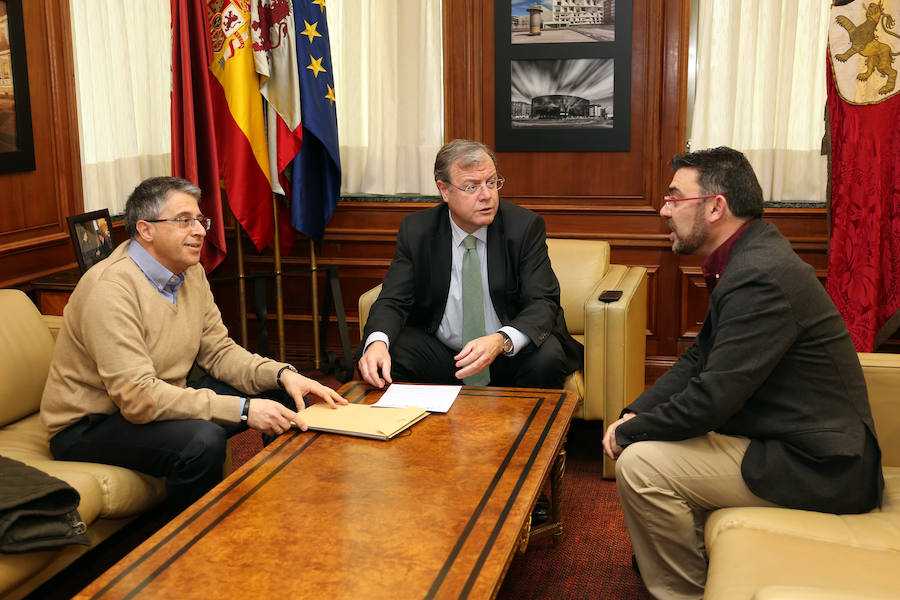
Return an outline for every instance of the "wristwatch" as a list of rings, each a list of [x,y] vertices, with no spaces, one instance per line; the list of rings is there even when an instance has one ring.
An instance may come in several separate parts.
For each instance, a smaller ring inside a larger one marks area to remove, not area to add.
[[[240,422],[247,422],[249,415],[250,398],[244,398],[243,406],[242,411],[240,417]]]
[[[501,330],[497,332],[502,336],[503,340],[502,350],[502,354],[507,357],[512,356],[513,350],[513,344],[511,339],[507,333]]]
[[[290,370],[297,374],[298,370],[293,366],[289,364],[280,369],[277,374],[276,381],[277,385],[284,390],[284,386],[281,380],[282,375],[285,370]]]

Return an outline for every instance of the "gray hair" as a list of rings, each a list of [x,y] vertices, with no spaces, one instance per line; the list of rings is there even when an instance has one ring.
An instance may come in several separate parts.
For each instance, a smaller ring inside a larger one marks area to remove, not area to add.
[[[128,235],[132,238],[136,238],[138,234],[136,227],[138,221],[158,218],[166,202],[173,193],[178,192],[186,193],[199,201],[201,196],[201,189],[191,182],[181,178],[164,176],[146,179],[137,186],[127,200],[125,210],[125,224]]]
[[[496,158],[489,148],[484,143],[466,139],[454,139],[442,147],[437,154],[434,167],[434,175],[435,181],[449,182],[450,170],[453,165],[458,163],[460,168],[467,168],[482,162],[484,155],[489,156],[493,163],[496,171]]]

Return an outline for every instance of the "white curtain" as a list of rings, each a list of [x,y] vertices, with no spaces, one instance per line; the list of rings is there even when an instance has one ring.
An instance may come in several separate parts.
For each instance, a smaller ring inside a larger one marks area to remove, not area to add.
[[[825,201],[827,161],[820,153],[824,129],[826,46],[830,3],[819,0],[740,0],[722,1],[700,0],[697,38],[697,88],[690,132],[691,146],[693,150],[723,145],[731,146],[747,154],[762,185],[765,199],[773,201]]]
[[[70,0],[85,211],[108,208],[111,214],[123,213],[126,199],[135,186],[146,177],[171,174],[170,151],[171,26],[169,0]]]
[[[339,0],[327,2],[327,14],[334,67],[340,150],[342,165],[342,192],[383,194],[404,193],[436,194],[433,173],[434,156],[442,143],[443,116],[442,57],[441,45],[442,17],[440,0]]]

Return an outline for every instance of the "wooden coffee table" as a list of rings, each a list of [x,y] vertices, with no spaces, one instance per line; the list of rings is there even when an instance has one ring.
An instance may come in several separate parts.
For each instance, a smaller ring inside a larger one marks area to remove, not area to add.
[[[296,430],[279,438],[81,592],[77,598],[442,598],[489,598],[495,596],[516,550],[523,550],[532,535],[561,535],[559,493],[564,465],[563,443],[577,401],[565,391],[464,387],[448,414],[433,414],[389,442]],[[530,515],[544,482],[550,478],[553,493],[551,522],[530,530]],[[363,383],[349,382],[340,391],[350,402],[373,403],[382,394]]]

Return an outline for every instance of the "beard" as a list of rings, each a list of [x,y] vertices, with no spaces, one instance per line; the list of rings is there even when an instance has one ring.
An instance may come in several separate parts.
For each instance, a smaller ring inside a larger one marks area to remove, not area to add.
[[[675,229],[672,219],[668,219],[668,224],[675,237],[672,248],[673,252],[677,254],[693,254],[708,240],[708,230],[706,222],[703,218],[703,204],[701,203],[697,208],[690,231],[684,236],[680,235]]]

